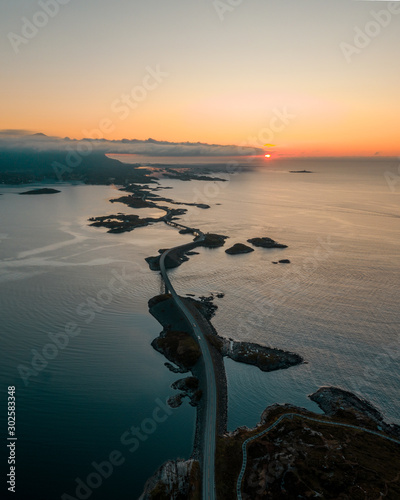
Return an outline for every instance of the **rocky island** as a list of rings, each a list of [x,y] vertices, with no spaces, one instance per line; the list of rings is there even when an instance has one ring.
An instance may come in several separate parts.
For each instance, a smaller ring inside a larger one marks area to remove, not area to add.
[[[254,249],[244,244],[240,243],[236,243],[231,247],[230,248],[225,250],[226,253],[230,255],[235,255],[240,254],[249,253],[254,251]]]
[[[224,246],[225,242],[225,240],[229,238],[230,237],[222,235],[211,233],[206,233],[204,243],[203,241],[201,245],[208,248],[215,248],[219,247]]]
[[[282,244],[278,243],[274,240],[268,237],[258,237],[254,238],[251,238],[246,241],[257,247],[268,248],[287,248],[287,245]]]
[[[165,267],[168,269],[179,267],[182,263],[188,261],[189,259],[187,255],[197,254],[189,251],[188,252],[176,250],[178,251],[173,251],[168,254],[165,260]],[[151,270],[156,271],[160,271],[160,261],[161,255],[167,250],[163,249],[159,249],[159,256],[152,256],[145,259],[149,266]]]
[[[273,348],[250,342],[239,342],[232,339],[227,339],[215,334],[208,337],[209,342],[220,352],[222,356],[227,357],[235,361],[256,366],[261,370],[267,372],[283,369],[285,369],[305,362],[300,355],[291,352]]]
[[[53,194],[60,193],[61,191],[51,188],[39,188],[37,189],[36,189],[20,193],[18,194],[23,195],[36,195],[49,194]]]
[[[182,181],[200,180],[203,181],[217,181],[224,182],[227,180],[222,178],[203,175],[194,174],[188,170],[183,169],[179,171],[169,168],[168,170],[163,172],[163,176],[169,178],[174,179],[178,179]]]
[[[141,218],[137,215],[133,214],[131,215],[127,215],[120,213],[114,215],[93,217],[88,220],[91,222],[90,226],[97,227],[103,227],[107,228],[109,233],[118,233],[129,232],[135,229],[135,228],[148,226],[150,224],[155,223],[160,221],[162,219],[148,218]]]

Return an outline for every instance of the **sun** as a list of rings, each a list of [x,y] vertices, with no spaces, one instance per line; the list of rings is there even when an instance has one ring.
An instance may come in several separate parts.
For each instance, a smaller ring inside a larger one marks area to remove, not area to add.
[[[269,158],[272,156],[269,154],[265,154],[265,158]]]

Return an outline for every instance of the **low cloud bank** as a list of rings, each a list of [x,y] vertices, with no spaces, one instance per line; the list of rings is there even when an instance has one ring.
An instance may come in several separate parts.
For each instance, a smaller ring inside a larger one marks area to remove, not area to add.
[[[19,130],[0,130],[0,150],[7,151],[25,150],[42,152],[51,151],[70,151],[78,148],[81,143],[91,143],[93,150],[99,153],[109,154],[113,153],[136,154],[146,156],[174,156],[178,157],[193,156],[237,156],[258,155],[263,154],[263,150],[259,148],[242,147],[233,145],[222,145],[201,143],[157,141],[153,139],[141,140],[133,139],[113,140],[99,139],[101,140],[89,139],[78,140],[66,138],[52,137],[41,134],[30,134],[25,131]]]

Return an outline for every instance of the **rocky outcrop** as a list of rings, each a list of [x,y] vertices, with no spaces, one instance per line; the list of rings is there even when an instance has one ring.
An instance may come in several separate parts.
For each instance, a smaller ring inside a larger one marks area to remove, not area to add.
[[[183,331],[168,330],[164,330],[158,338],[154,339],[151,344],[154,349],[161,353],[170,361],[174,363],[182,369],[186,369],[187,371],[194,366],[201,355],[201,352],[198,343],[187,333]]]
[[[171,363],[167,362],[163,364],[172,372],[175,373],[187,373],[188,370],[180,367],[175,366]]]
[[[62,192],[60,191],[55,189],[49,188],[40,188],[42,189],[37,189],[19,193],[21,195],[33,195],[50,194],[54,194]]]
[[[268,237],[258,237],[254,238],[251,238],[246,241],[257,247],[268,248],[287,248],[287,245],[282,244],[278,243],[274,240]]]
[[[197,406],[199,403],[202,396],[202,391],[199,387],[199,381],[197,377],[186,377],[188,378],[180,379],[173,383],[171,387],[176,390],[182,391],[177,395],[173,396],[169,398],[168,403],[172,408],[177,408],[182,404],[183,398],[188,397],[190,401],[191,406]]]
[[[186,300],[192,302],[194,306],[208,321],[214,317],[215,313],[218,308],[218,306],[213,303],[214,297],[213,295],[207,297],[203,296],[199,297],[199,300],[196,300],[188,296]]]
[[[131,208],[147,208],[156,207],[155,203],[149,202],[144,199],[141,197],[137,197],[133,195],[129,195],[127,196],[123,196],[119,198],[110,200],[111,203],[119,202],[124,204]]]
[[[244,244],[240,243],[236,243],[231,247],[230,248],[225,250],[226,253],[230,255],[242,254],[249,253],[254,251],[254,249]]]
[[[146,483],[142,494],[138,500],[195,500],[195,494],[200,488],[200,469],[198,460],[177,460],[175,461],[168,461],[162,465],[150,479]]]
[[[261,370],[267,372],[284,369],[304,363],[303,358],[298,354],[278,349],[272,348],[249,342],[237,342],[231,339],[227,339],[216,335],[209,335],[208,339],[211,344],[219,350],[224,357],[228,357],[235,361],[256,366]]]
[[[229,237],[227,236],[212,233],[208,233],[206,234],[205,235],[205,240],[200,244],[203,246],[209,248],[215,248],[223,246],[225,244],[225,240]]]
[[[200,175],[192,173],[190,170],[182,170],[178,171],[170,168],[163,172],[163,176],[169,178],[174,179],[178,179],[182,181],[189,181],[193,180],[202,181],[209,181],[207,182],[213,181],[226,182],[227,179],[209,176],[207,175]]]
[[[328,415],[332,417],[340,417],[351,413],[360,421],[359,426],[367,425],[366,420],[373,421],[376,425],[378,430],[382,430],[388,434],[393,435],[396,439],[400,439],[400,426],[386,423],[380,412],[368,401],[359,397],[352,393],[336,387],[322,387],[313,394],[309,396],[312,401],[316,402],[321,409]]]
[[[179,251],[175,250],[170,252],[165,259],[165,265],[166,269],[170,269],[178,267],[184,262],[189,260],[184,251]],[[160,249],[160,255],[156,256],[147,257],[145,259],[149,266],[151,270],[156,271],[160,271],[160,262],[161,254],[165,251]]]

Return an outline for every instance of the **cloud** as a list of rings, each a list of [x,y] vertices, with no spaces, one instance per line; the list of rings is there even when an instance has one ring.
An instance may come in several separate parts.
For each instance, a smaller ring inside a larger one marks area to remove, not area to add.
[[[15,151],[25,150],[42,152],[49,151],[65,151],[78,150],[86,144],[90,142],[91,148],[98,153],[115,153],[136,154],[144,156],[218,156],[222,157],[231,156],[242,156],[263,154],[263,150],[259,148],[241,147],[233,145],[224,145],[200,143],[158,141],[151,138],[144,140],[131,139],[113,140],[99,139],[101,140],[87,139],[77,140],[68,138],[50,137],[43,134],[34,134],[23,131],[8,131],[4,130],[0,132],[0,150]]]

